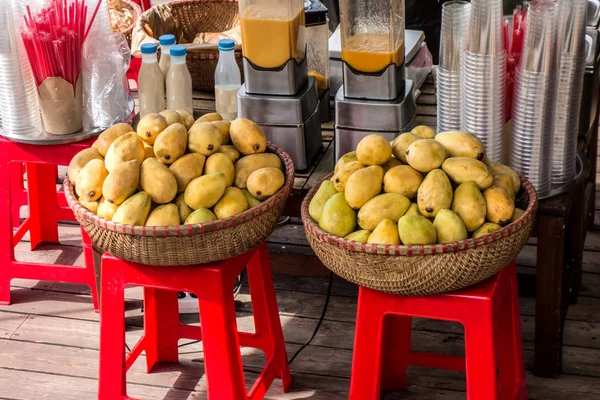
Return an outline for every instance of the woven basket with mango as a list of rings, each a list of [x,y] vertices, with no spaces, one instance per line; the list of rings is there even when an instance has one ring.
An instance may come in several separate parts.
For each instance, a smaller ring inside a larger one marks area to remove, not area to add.
[[[429,295],[456,291],[490,278],[515,259],[526,243],[533,228],[537,207],[537,195],[532,185],[507,166],[489,161],[485,156],[484,146],[474,135],[464,132],[449,132],[437,134],[425,127],[417,127],[412,132],[402,134],[391,143],[379,135],[368,136],[359,143],[356,150],[341,157],[334,172],[309,192],[302,205],[302,217],[308,242],[325,266],[341,277],[356,284],[379,291],[409,296]]]
[[[128,124],[117,124],[102,133],[92,147],[77,154],[72,160],[64,183],[66,198],[78,221],[90,236],[95,248],[125,260],[157,266],[198,265],[234,257],[256,247],[272,233],[293,186],[294,168],[290,157],[278,147],[269,143],[260,127],[247,119],[223,121],[218,114],[208,114],[196,120],[184,111],[167,110],[159,114],[149,114],[140,120],[135,131]]]

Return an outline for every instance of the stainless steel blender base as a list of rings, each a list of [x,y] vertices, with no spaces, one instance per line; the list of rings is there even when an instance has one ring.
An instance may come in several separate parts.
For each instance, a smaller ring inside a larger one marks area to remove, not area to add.
[[[399,67],[394,64],[390,65],[386,70],[378,74],[366,74],[355,72],[343,61],[343,68],[344,96],[348,98],[382,100],[393,100],[401,96],[404,90],[405,80],[405,67],[404,63]]]
[[[292,96],[297,94],[306,86],[308,73],[308,63],[306,57],[299,65],[294,58],[290,60],[280,69],[276,70],[258,69],[250,62],[245,58],[243,58],[243,63],[246,92],[254,94],[271,95]]]
[[[330,113],[331,109],[330,104],[331,100],[330,96],[330,89],[327,89],[319,98],[319,104],[320,122],[325,123],[331,121],[332,118]]]
[[[307,83],[301,92],[294,96],[259,95],[247,93],[246,83],[242,85],[238,93],[238,117],[252,120],[262,127],[270,141],[280,146],[290,154],[296,168],[300,170],[308,168],[310,163],[321,147],[322,143],[322,135],[320,122],[319,101],[315,77],[308,77]]]

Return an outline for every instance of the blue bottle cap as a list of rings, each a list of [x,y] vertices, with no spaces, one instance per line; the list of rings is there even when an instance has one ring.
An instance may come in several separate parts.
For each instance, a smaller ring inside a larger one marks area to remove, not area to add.
[[[218,44],[218,49],[224,51],[231,51],[235,49],[235,43],[233,40],[229,39],[221,39]]]
[[[184,56],[187,54],[186,49],[184,46],[178,45],[174,45],[176,46],[171,47],[170,51],[170,55],[173,56]]]
[[[157,52],[157,45],[153,43],[145,43],[147,44],[142,44],[141,49],[141,53],[144,54],[153,54]]]
[[[176,43],[175,35],[167,34],[159,37],[159,41],[160,45],[166,46],[171,45],[175,45]]]

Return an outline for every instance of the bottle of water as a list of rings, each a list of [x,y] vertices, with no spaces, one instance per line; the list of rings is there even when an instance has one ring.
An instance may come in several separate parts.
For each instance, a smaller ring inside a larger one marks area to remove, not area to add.
[[[235,43],[232,39],[223,39],[219,41],[218,47],[220,52],[218,62],[215,73],[215,92],[216,112],[220,114],[225,120],[234,120],[237,116],[237,94],[241,86],[241,74],[234,55]]]

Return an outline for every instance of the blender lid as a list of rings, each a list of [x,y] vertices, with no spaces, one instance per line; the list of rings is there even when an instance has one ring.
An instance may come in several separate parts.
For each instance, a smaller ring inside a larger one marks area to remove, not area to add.
[[[405,30],[405,61],[408,63],[416,56],[425,40],[425,35],[423,31],[411,30]],[[329,39],[329,59],[341,59],[341,32],[339,26]]]
[[[327,17],[328,9],[318,0],[304,0],[305,22],[306,26],[317,25],[323,24],[327,23]]]

